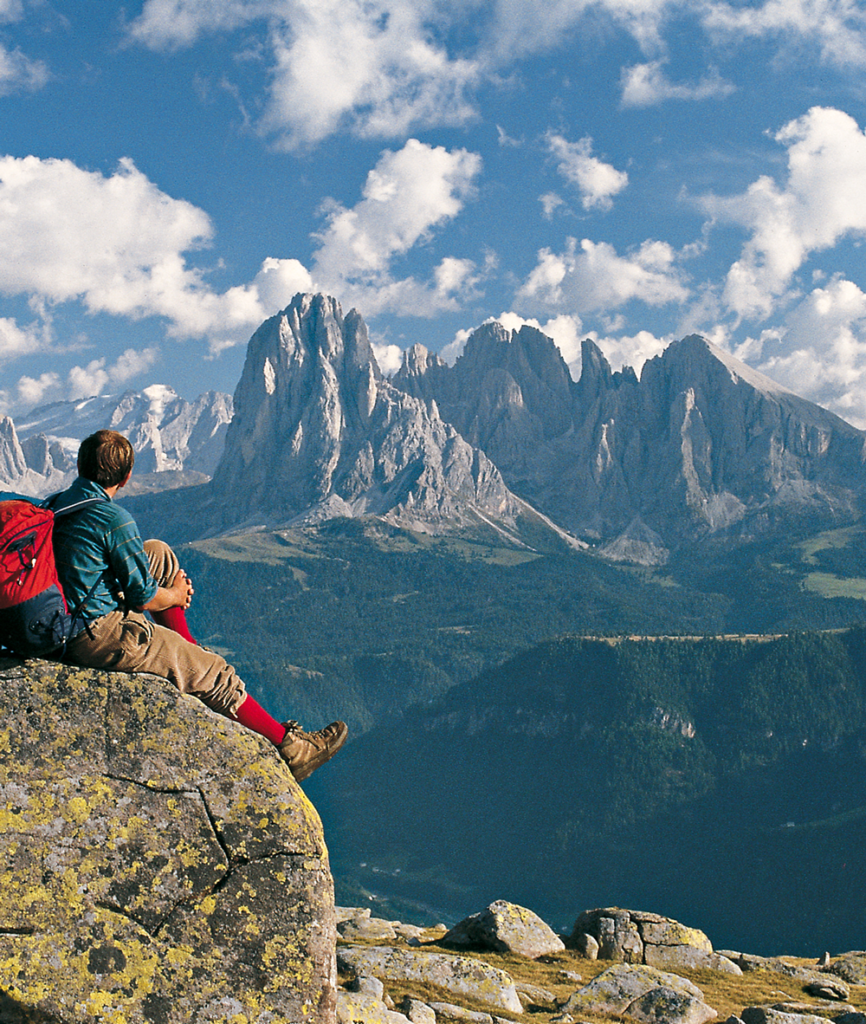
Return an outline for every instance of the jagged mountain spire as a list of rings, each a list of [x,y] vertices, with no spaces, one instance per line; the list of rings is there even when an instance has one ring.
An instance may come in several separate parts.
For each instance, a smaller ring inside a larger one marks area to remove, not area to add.
[[[364,321],[355,310],[344,316],[337,300],[320,295],[298,294],[287,308],[263,324],[250,341],[242,377],[235,395],[236,414],[227,435],[225,452],[213,480],[212,495],[226,525],[263,516],[282,523],[301,517],[306,521],[338,515],[372,514],[421,529],[441,529],[489,519],[506,531],[528,509],[510,493],[493,462],[441,419],[435,405],[395,387],[383,378],[370,346]]]

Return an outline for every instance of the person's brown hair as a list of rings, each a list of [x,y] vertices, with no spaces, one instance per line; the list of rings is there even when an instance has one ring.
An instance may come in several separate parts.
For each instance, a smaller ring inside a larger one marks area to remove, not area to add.
[[[82,441],[78,454],[78,469],[79,475],[106,488],[121,483],[133,468],[135,455],[132,445],[124,435],[112,430],[101,430],[90,435]]]

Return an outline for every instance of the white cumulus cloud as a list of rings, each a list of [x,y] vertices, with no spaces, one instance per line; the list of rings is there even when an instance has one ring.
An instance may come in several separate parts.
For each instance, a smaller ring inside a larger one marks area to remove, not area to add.
[[[810,253],[834,246],[842,237],[866,233],[866,135],[850,115],[837,109],[815,107],[802,117],[786,124],[774,137],[788,147],[787,178],[780,184],[768,176],[761,176],[743,194],[730,197],[704,196],[701,207],[713,217],[741,224],[752,233],[727,275],[724,298],[729,308],[742,317],[767,317]]]
[[[840,277],[812,291],[790,311],[781,328],[765,331],[759,339],[748,339],[737,353],[770,377],[797,393],[836,413],[862,429],[866,429],[866,294],[852,281]]]
[[[5,317],[0,319],[0,363],[42,351],[50,347],[51,337],[50,326],[44,323],[35,323],[22,327],[12,318]]]
[[[739,41],[747,37],[771,38],[796,47],[808,46],[817,47],[823,60],[834,65],[863,67],[866,63],[866,10],[855,0],[768,0],[755,5],[750,4],[708,3],[702,11],[704,25],[712,35]]]
[[[580,313],[616,308],[635,299],[654,306],[683,301],[689,296],[677,266],[675,250],[665,242],[649,240],[625,256],[619,255],[610,243],[569,238],[564,252],[556,253],[549,249],[540,250],[537,264],[517,294],[519,300],[549,313],[576,311]]]
[[[628,175],[592,155],[592,138],[585,137],[574,143],[568,141],[561,134],[549,133],[546,138],[548,149],[557,161],[559,173],[579,190],[583,207],[588,210],[595,208],[606,210],[612,207],[612,197],[627,187]]]
[[[478,79],[479,67],[475,59],[450,54],[438,38],[438,29],[451,13],[433,0],[239,0],[219,4],[200,0],[147,0],[140,16],[129,25],[129,38],[156,49],[172,49],[190,45],[207,32],[230,31],[259,20],[265,24],[270,83],[259,126],[285,148],[317,142],[344,126],[361,136],[394,137],[417,127],[463,123],[475,113],[465,91]]]
[[[427,315],[454,306],[455,296],[472,291],[478,276],[473,262],[448,256],[438,264],[429,283],[410,278],[396,279],[392,276],[392,262],[432,236],[433,231],[457,215],[474,192],[474,182],[482,167],[479,155],[461,149],[450,151],[411,139],[397,152],[385,151],[367,177],[359,203],[349,209],[333,202],[326,212],[326,227],[316,236],[320,246],[314,255],[311,273],[319,289],[344,297],[344,304],[357,305],[371,315],[382,310]]]
[[[10,50],[0,45],[0,97],[19,91],[34,91],[43,87],[51,77],[47,65],[42,61],[31,59],[19,49]]]
[[[219,295],[207,286],[200,272],[188,264],[188,254],[209,245],[214,231],[208,215],[190,203],[167,196],[127,159],[121,160],[116,172],[109,176],[80,168],[68,160],[0,157],[0,265],[0,293],[28,296],[51,303],[80,301],[88,311],[136,319],[151,316],[166,318],[168,333],[178,338],[209,336],[215,344],[240,342],[268,313],[255,286],[238,286]],[[7,325],[0,354],[31,348],[40,339],[37,328],[17,328],[17,335]],[[266,264],[260,277],[264,283],[271,268]]]
[[[68,160],[20,158],[0,157],[0,250],[5,254],[0,264],[0,291],[10,294],[35,293],[56,302],[80,298],[90,310],[135,316],[158,313],[177,320],[178,329],[182,330],[183,302],[200,284],[195,274],[184,267],[182,252],[208,242],[212,231],[208,217],[190,204],[166,196],[126,159],[111,177],[81,169]]]
[[[722,79],[718,71],[713,69],[695,84],[673,83],[665,75],[663,61],[655,61],[624,68],[621,75],[622,103],[624,107],[647,107],[669,100],[700,100],[724,98],[736,90],[733,84]]]
[[[265,258],[255,279],[219,293],[209,287],[201,271],[190,265],[189,255],[209,245],[214,232],[209,217],[199,208],[165,194],[127,159],[109,176],[83,169],[68,160],[0,157],[0,294],[28,297],[39,319],[25,327],[8,317],[0,321],[0,361],[50,348],[50,305],[78,301],[90,312],[132,318],[163,317],[170,337],[207,337],[213,352],[244,341],[261,321],[286,305],[297,291],[325,290],[373,315],[382,309],[422,316],[457,307],[459,300],[474,294],[482,273],[471,260],[452,256],[441,258],[425,280],[392,275],[392,263],[429,239],[436,230],[459,213],[472,194],[482,161],[475,153],[429,146],[411,138],[399,152],[385,151],[369,174],[360,201],[351,209],[330,201],[310,269],[294,258]],[[117,381],[119,370],[93,365],[82,370]]]

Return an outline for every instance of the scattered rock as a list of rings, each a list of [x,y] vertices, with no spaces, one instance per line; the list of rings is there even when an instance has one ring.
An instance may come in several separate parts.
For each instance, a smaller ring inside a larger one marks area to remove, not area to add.
[[[552,1009],[556,1003],[556,998],[553,993],[541,987],[524,982],[516,981],[515,986],[517,992],[524,1007],[533,1006],[543,1008]]]
[[[572,995],[561,1007],[561,1013],[572,1015],[582,1012],[598,1014],[631,1014],[631,1007],[654,989],[665,989],[656,1006],[667,1000],[669,1006],[673,1006],[669,992],[682,997],[679,1005],[686,1016],[682,1018],[692,1024],[709,1020],[718,1014],[703,1002],[703,993],[696,985],[676,975],[645,966],[622,963],[610,967]],[[640,1004],[636,1009],[645,1008],[645,1012],[650,1013],[653,1002]],[[670,1018],[670,1024],[681,1017]],[[645,1019],[660,1020],[659,1016]]]
[[[573,945],[576,951],[587,960],[596,960],[599,955],[599,943],[593,935],[583,932],[573,939]]]
[[[840,978],[825,974],[821,980],[814,980],[807,983],[804,988],[807,993],[818,998],[842,1001],[850,999],[850,990],[848,985]]]
[[[340,969],[355,975],[371,975],[385,982],[402,981],[432,985],[458,996],[462,996],[498,1009],[519,1013],[523,1011],[513,980],[506,972],[478,961],[461,956],[377,946],[350,946],[337,949],[337,962]]]
[[[837,958],[825,969],[827,973],[834,974],[850,984],[861,985],[866,984],[866,951],[852,951]]]
[[[578,972],[567,970],[561,970],[558,974],[559,978],[564,981],[574,982],[578,983],[582,982],[582,977]]]
[[[364,918],[369,919],[371,916],[371,911],[369,907],[363,908],[335,907],[335,919],[337,924],[341,923],[348,920]]]
[[[397,939],[397,933],[392,923],[378,918],[366,917],[368,918],[353,918],[340,922],[337,926],[337,932],[343,938],[350,941],[358,939],[365,939],[375,941],[388,941]]]
[[[802,1001],[784,1001],[772,1004],[771,1008],[785,1013],[815,1015],[835,1019],[845,1011],[850,1011],[855,1009],[851,1006],[834,1002],[828,1002],[818,1003]]]
[[[644,945],[644,962],[649,966],[670,970],[685,969],[707,969],[735,975],[742,975],[742,969],[730,959],[720,954],[699,949],[689,945]]]
[[[402,1011],[413,1024],[436,1024],[436,1014],[432,1007],[420,1000],[410,996],[406,996],[403,1000],[401,1006]]]
[[[485,910],[466,918],[451,929],[442,940],[444,944],[465,948],[488,949],[500,952],[509,952],[532,959],[564,950],[564,943],[541,918],[528,909],[500,900],[489,905]]]
[[[711,943],[702,931],[685,926],[672,919],[645,912],[624,910],[619,908],[599,908],[592,910],[584,911],[576,921],[571,937],[572,946],[587,948],[590,938],[598,944],[597,958],[627,963],[665,966],[671,961],[664,958],[674,956],[669,951],[687,946],[709,954],[713,952]]]
[[[384,985],[380,979],[373,977],[360,975],[353,979],[346,987],[349,991],[368,995],[384,1002]]]
[[[344,990],[337,990],[336,1020],[337,1024],[408,1024],[408,1018],[402,1014],[389,1009],[382,1000],[366,993],[351,992]]]
[[[760,970],[772,971],[793,979],[805,986],[811,984],[820,984],[826,980],[828,968],[820,971],[813,967],[808,967],[792,963],[780,957],[766,957],[744,954],[739,954],[737,962],[744,972],[750,972]]]
[[[770,1007],[757,1006],[745,1008],[740,1016],[745,1024],[827,1024],[827,1018],[810,1013],[789,1013]]]
[[[702,1024],[718,1015],[712,1010],[698,997],[663,986],[659,986],[652,989],[631,1003],[625,1011],[628,1016],[646,1024]]]
[[[435,1013],[437,1019],[442,1016],[455,1020],[471,1022],[471,1024],[494,1024],[494,1019],[491,1014],[472,1010],[454,1004],[439,1002],[429,1004]]]

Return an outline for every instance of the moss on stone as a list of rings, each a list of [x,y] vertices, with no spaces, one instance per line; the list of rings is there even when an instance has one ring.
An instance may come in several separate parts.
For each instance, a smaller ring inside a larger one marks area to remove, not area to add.
[[[268,743],[182,694],[159,678],[72,668],[52,662],[0,662],[3,712],[0,734],[0,990],[7,1004],[21,1007],[22,1020],[44,1014],[65,1022],[184,1024],[193,1019],[331,1024],[335,989],[333,889],[319,816]]]

